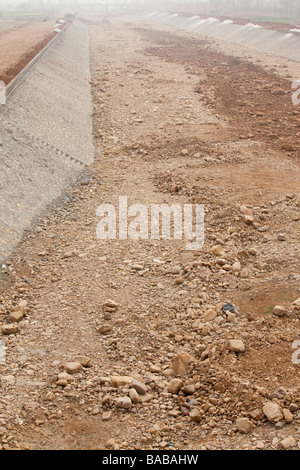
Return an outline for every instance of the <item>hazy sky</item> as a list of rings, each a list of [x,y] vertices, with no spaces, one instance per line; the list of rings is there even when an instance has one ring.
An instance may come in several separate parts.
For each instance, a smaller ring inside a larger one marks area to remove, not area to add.
[[[299,17],[300,11],[300,0],[160,0],[74,0],[0,0],[0,8],[14,8],[18,5],[30,4],[35,8],[41,8],[41,6],[48,8],[52,5],[71,6],[77,7],[79,5],[98,3],[101,4],[122,4],[146,4],[148,8],[158,9],[171,8],[172,5],[181,7],[191,11],[200,6],[208,5],[208,10],[231,13],[240,13],[246,11],[258,11],[267,13],[278,12],[282,15],[289,12],[294,13]]]

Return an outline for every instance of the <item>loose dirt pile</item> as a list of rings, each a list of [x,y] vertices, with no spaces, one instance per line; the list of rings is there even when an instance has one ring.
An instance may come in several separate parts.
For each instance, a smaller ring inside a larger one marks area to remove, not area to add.
[[[1,339],[6,347],[6,362],[1,366],[0,433],[3,448],[60,449],[261,449],[298,448],[300,441],[300,397],[298,356],[300,327],[299,223],[300,219],[299,168],[299,110],[291,104],[290,88],[284,78],[244,59],[214,50],[213,42],[142,28],[137,29],[113,19],[111,23],[91,24],[95,144],[99,155],[90,173],[61,200],[61,205],[27,234],[11,262],[2,270],[3,286],[0,299]],[[205,204],[205,241],[202,250],[188,251],[183,240],[98,240],[96,234],[98,205],[106,203],[118,208],[119,196],[128,196],[128,204]]]

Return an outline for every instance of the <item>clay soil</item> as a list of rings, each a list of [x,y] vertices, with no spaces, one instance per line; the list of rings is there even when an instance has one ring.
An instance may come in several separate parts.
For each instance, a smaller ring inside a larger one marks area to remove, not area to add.
[[[52,19],[51,21],[41,22],[36,22],[32,21],[11,27],[11,28],[0,32],[0,54],[1,58],[0,63],[0,81],[4,81],[6,85],[34,58],[57,33],[53,32],[53,27],[55,23]]]
[[[103,20],[93,18],[89,23],[91,36],[93,112],[93,128],[96,157],[94,165],[47,216],[28,232],[19,248],[1,272],[3,281],[0,297],[0,316],[2,327],[8,324],[14,312],[21,311],[24,315],[13,334],[0,336],[6,347],[6,363],[0,367],[0,444],[5,449],[161,449],[165,450],[238,449],[281,449],[287,437],[291,448],[300,449],[300,408],[299,365],[295,359],[293,345],[300,333],[300,284],[299,261],[300,205],[299,164],[300,108],[292,103],[291,82],[300,77],[300,65],[270,55],[186,33],[115,18]],[[186,240],[101,240],[96,237],[97,209],[102,202],[118,207],[119,196],[128,196],[128,204],[205,204],[205,239],[203,247],[195,251],[187,250]],[[277,423],[268,421],[262,409],[267,402],[277,404],[285,413]],[[147,394],[133,394],[128,377],[137,379],[147,387]],[[246,418],[249,428],[245,435],[237,429],[237,418]],[[121,408],[117,399],[130,396],[134,400],[130,409]],[[244,343],[243,351],[230,351],[229,341],[234,339]],[[65,374],[70,362],[80,364],[74,374]],[[222,310],[226,303],[234,304],[234,314]],[[283,316],[273,314],[274,306],[282,306]]]

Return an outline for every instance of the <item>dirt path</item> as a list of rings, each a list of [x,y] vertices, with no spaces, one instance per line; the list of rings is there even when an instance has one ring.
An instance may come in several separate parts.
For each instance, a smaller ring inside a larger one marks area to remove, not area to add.
[[[1,366],[0,433],[3,448],[58,449],[277,449],[286,437],[295,449],[300,443],[300,406],[299,365],[292,362],[293,343],[299,336],[299,304],[292,304],[300,296],[299,259],[299,226],[300,216],[298,139],[285,139],[286,121],[299,124],[286,95],[254,95],[261,81],[285,88],[287,83],[257,67],[252,68],[240,59],[224,56],[218,66],[224,69],[222,81],[216,63],[208,76],[210,60],[220,60],[204,41],[194,42],[159,31],[137,29],[130,24],[114,22],[91,23],[95,147],[99,155],[90,174],[61,201],[61,206],[31,231],[11,262],[2,272],[6,282],[0,297],[0,317],[5,328],[14,311],[25,315],[19,323],[11,323],[20,330],[0,337],[6,347],[6,363]],[[96,235],[97,209],[103,202],[118,207],[119,196],[128,196],[128,204],[205,204],[205,242],[202,250],[188,251],[184,240],[99,240]],[[242,74],[247,80],[247,89],[253,98],[251,109],[256,115],[263,108],[267,119],[251,119],[246,109],[236,115],[236,102],[243,99],[238,79]],[[261,409],[270,400],[285,412],[276,424],[268,422]],[[235,313],[223,313],[225,303],[235,304]],[[129,388],[133,378],[140,381],[136,392]],[[283,317],[271,313],[280,304]],[[267,120],[267,135],[258,131]],[[234,352],[228,342],[239,340]],[[281,118],[279,123],[274,117],[275,106]],[[233,94],[230,72],[237,88]],[[278,140],[268,138],[271,133],[278,134]],[[196,49],[204,60],[197,62]],[[199,96],[199,82],[205,97]],[[282,148],[289,142],[293,149]]]
[[[51,21],[41,22],[31,22],[20,25],[4,31],[0,31],[0,51],[1,56],[0,65],[0,80],[8,84],[24,67],[49,41],[57,33],[53,33],[53,27],[55,23],[52,19]]]

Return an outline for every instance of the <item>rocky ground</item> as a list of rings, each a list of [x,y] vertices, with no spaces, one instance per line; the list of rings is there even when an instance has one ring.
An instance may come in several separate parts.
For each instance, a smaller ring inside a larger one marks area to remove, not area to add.
[[[299,135],[300,109],[292,103],[291,81],[300,77],[300,67],[296,64],[261,53],[168,29],[114,19],[90,21],[94,110],[95,164],[61,200],[58,205],[27,234],[11,261],[2,267],[0,299],[1,340],[5,346],[6,359],[0,367],[0,442],[3,449],[193,449],[298,449],[300,445],[300,387],[299,382],[300,312],[299,235],[300,209],[299,172]],[[119,196],[128,196],[128,204],[205,204],[205,240],[203,248],[196,251],[187,250],[185,240],[99,240],[96,233],[98,205],[108,203],[118,207]]]

